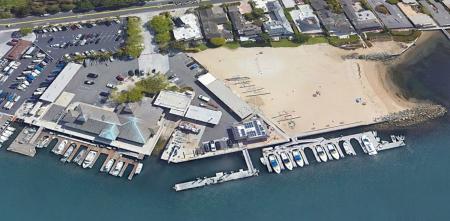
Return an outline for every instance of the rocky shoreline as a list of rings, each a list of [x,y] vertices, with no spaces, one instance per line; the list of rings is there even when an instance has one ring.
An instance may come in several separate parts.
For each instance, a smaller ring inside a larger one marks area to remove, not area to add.
[[[394,127],[407,127],[422,123],[431,120],[444,116],[447,112],[447,110],[444,106],[436,104],[418,104],[416,107],[402,111],[390,114],[379,119],[376,120],[381,123],[375,126],[380,129],[390,129]]]

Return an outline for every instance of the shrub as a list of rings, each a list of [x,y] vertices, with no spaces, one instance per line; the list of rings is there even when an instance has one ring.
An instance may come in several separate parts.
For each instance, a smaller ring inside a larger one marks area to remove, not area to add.
[[[19,31],[22,36],[25,36],[31,33],[32,33],[33,29],[30,27],[21,27]]]
[[[217,38],[213,38],[209,39],[209,43],[214,47],[218,47],[223,46],[226,42],[226,40],[224,38],[220,37],[215,37]]]

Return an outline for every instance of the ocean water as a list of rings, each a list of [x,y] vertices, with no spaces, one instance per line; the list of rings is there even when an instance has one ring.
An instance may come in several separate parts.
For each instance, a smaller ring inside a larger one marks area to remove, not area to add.
[[[99,162],[96,168],[85,170],[73,164],[62,164],[57,157],[49,153],[49,149],[40,150],[35,158],[29,158],[10,153],[4,149],[0,149],[0,220],[190,220],[314,220],[450,220],[450,206],[450,125],[449,116],[411,128],[383,133],[397,132],[407,136],[407,147],[383,152],[373,157],[361,155],[323,164],[316,164],[279,175],[268,174],[259,162],[260,150],[251,152],[254,164],[260,167],[261,175],[257,177],[194,190],[176,193],[171,188],[175,183],[192,179],[199,176],[211,176],[217,171],[235,170],[246,166],[240,153],[200,161],[175,165],[163,162],[154,157],[145,160],[143,172],[130,182],[125,178],[115,178],[98,172]],[[449,83],[450,73],[450,42],[436,37],[424,48],[418,48],[417,59],[398,66],[394,71],[401,75],[402,86],[408,89],[409,95],[432,100],[448,105],[450,93]],[[352,131],[365,130],[361,128]]]

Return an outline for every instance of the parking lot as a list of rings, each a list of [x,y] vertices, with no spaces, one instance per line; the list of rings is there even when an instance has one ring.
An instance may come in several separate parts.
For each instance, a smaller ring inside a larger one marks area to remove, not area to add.
[[[70,83],[66,87],[64,91],[75,94],[75,96],[72,100],[72,102],[82,102],[99,106],[105,103],[106,97],[99,94],[107,95],[103,93],[110,93],[112,89],[105,86],[108,84],[118,85],[120,82],[115,78],[119,74],[125,77],[128,70],[135,70],[138,66],[138,62],[135,58],[134,60],[126,61],[116,60],[113,62],[106,62],[96,63],[89,65],[85,68],[81,68],[79,72],[73,77]],[[97,74],[99,77],[93,78],[86,77],[90,73]],[[91,85],[85,84],[85,81],[91,81],[95,83]]]
[[[36,41],[33,43],[36,48],[32,53],[30,57],[20,59],[16,69],[10,73],[2,73],[4,81],[0,81],[0,89],[2,89],[0,111],[7,114],[14,114],[23,103],[28,100],[37,100],[40,95],[35,93],[38,88],[45,90],[57,76],[64,66],[64,62],[60,62],[65,55],[73,56],[76,52],[81,53],[88,51],[108,51],[115,52],[123,41],[123,34],[124,20],[117,20],[117,22],[100,23],[95,25],[86,23],[82,24],[63,26],[59,26],[59,28],[45,28],[45,34],[43,30],[35,31],[37,36]],[[100,72],[109,74],[111,69],[126,72],[137,67],[137,62],[125,62],[128,66],[119,60],[119,65],[112,63],[112,69],[105,68],[101,70],[97,70],[95,66],[87,67],[86,71],[95,71],[99,72],[99,81],[112,81],[117,74],[112,74],[110,80],[106,74],[100,75]],[[94,104],[100,101],[97,96],[92,96],[92,91],[88,92],[90,88],[82,88],[89,85],[83,85],[85,75],[82,80],[75,78],[76,85],[69,84],[80,89],[68,88],[77,95],[74,100],[89,102]],[[34,77],[25,82],[26,72],[33,72],[38,64],[40,66],[38,75],[33,73]],[[97,94],[105,90],[106,83],[90,85],[99,88],[93,88]],[[17,100],[10,109],[4,107],[7,103],[7,97],[13,97]],[[24,83],[28,84],[26,88],[19,87]],[[37,58],[37,54],[44,56]],[[101,65],[108,65],[109,62]],[[82,73],[76,75],[79,77]]]
[[[224,104],[218,100],[215,96],[206,89],[201,86],[196,80],[196,76],[204,72],[198,64],[195,64],[193,60],[184,53],[180,53],[173,56],[169,57],[170,66],[170,70],[167,74],[172,81],[176,79],[175,83],[181,87],[185,87],[185,86],[193,88],[196,93],[196,97],[198,97],[198,95],[204,95],[210,98],[214,101],[213,103],[217,104],[217,108],[210,106],[206,107],[212,109],[217,110],[222,112],[222,116],[220,121],[218,125],[214,126],[207,125],[207,129],[205,130],[201,139],[199,143],[207,142],[211,140],[220,140],[225,137],[228,137],[228,133],[227,130],[235,123],[239,121],[229,112],[224,108]],[[197,98],[195,98],[191,104],[196,106],[200,106],[200,103],[205,103]],[[221,147],[226,145],[221,140]]]

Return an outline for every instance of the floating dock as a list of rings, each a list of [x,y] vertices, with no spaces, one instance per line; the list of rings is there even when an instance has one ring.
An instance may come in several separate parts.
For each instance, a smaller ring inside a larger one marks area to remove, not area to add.
[[[327,161],[337,160],[331,156],[331,154],[327,147],[328,143],[334,145],[339,155],[339,160],[347,156],[357,155],[350,141],[353,140],[357,141],[362,148],[363,152],[370,155],[376,154],[380,151],[386,150],[398,147],[405,146],[404,137],[391,135],[391,142],[385,141],[381,141],[375,130],[367,132],[355,134],[328,139],[323,138],[303,140],[294,141],[281,146],[265,148],[261,151],[263,155],[260,159],[262,164],[266,166],[269,172],[273,172],[268,159],[270,155],[274,155],[276,158],[282,170],[286,169],[283,164],[280,156],[281,152],[287,153],[294,167],[298,167],[297,166],[293,159],[292,152],[294,150],[299,150],[305,165],[310,165],[305,152],[306,149],[310,149],[313,153],[314,157],[317,162],[324,162],[320,158],[316,147],[321,146],[326,155]],[[365,145],[363,138],[367,139]],[[374,149],[370,149],[369,144]],[[342,147],[346,144],[347,148]]]
[[[247,149],[242,150],[245,161],[247,166],[247,170],[241,169],[236,172],[232,171],[229,173],[223,172],[219,172],[214,175],[216,176],[211,177],[197,178],[196,180],[175,184],[173,188],[177,191],[181,191],[191,189],[202,187],[210,185],[222,183],[235,180],[246,178],[258,175],[259,171],[254,167]]]

